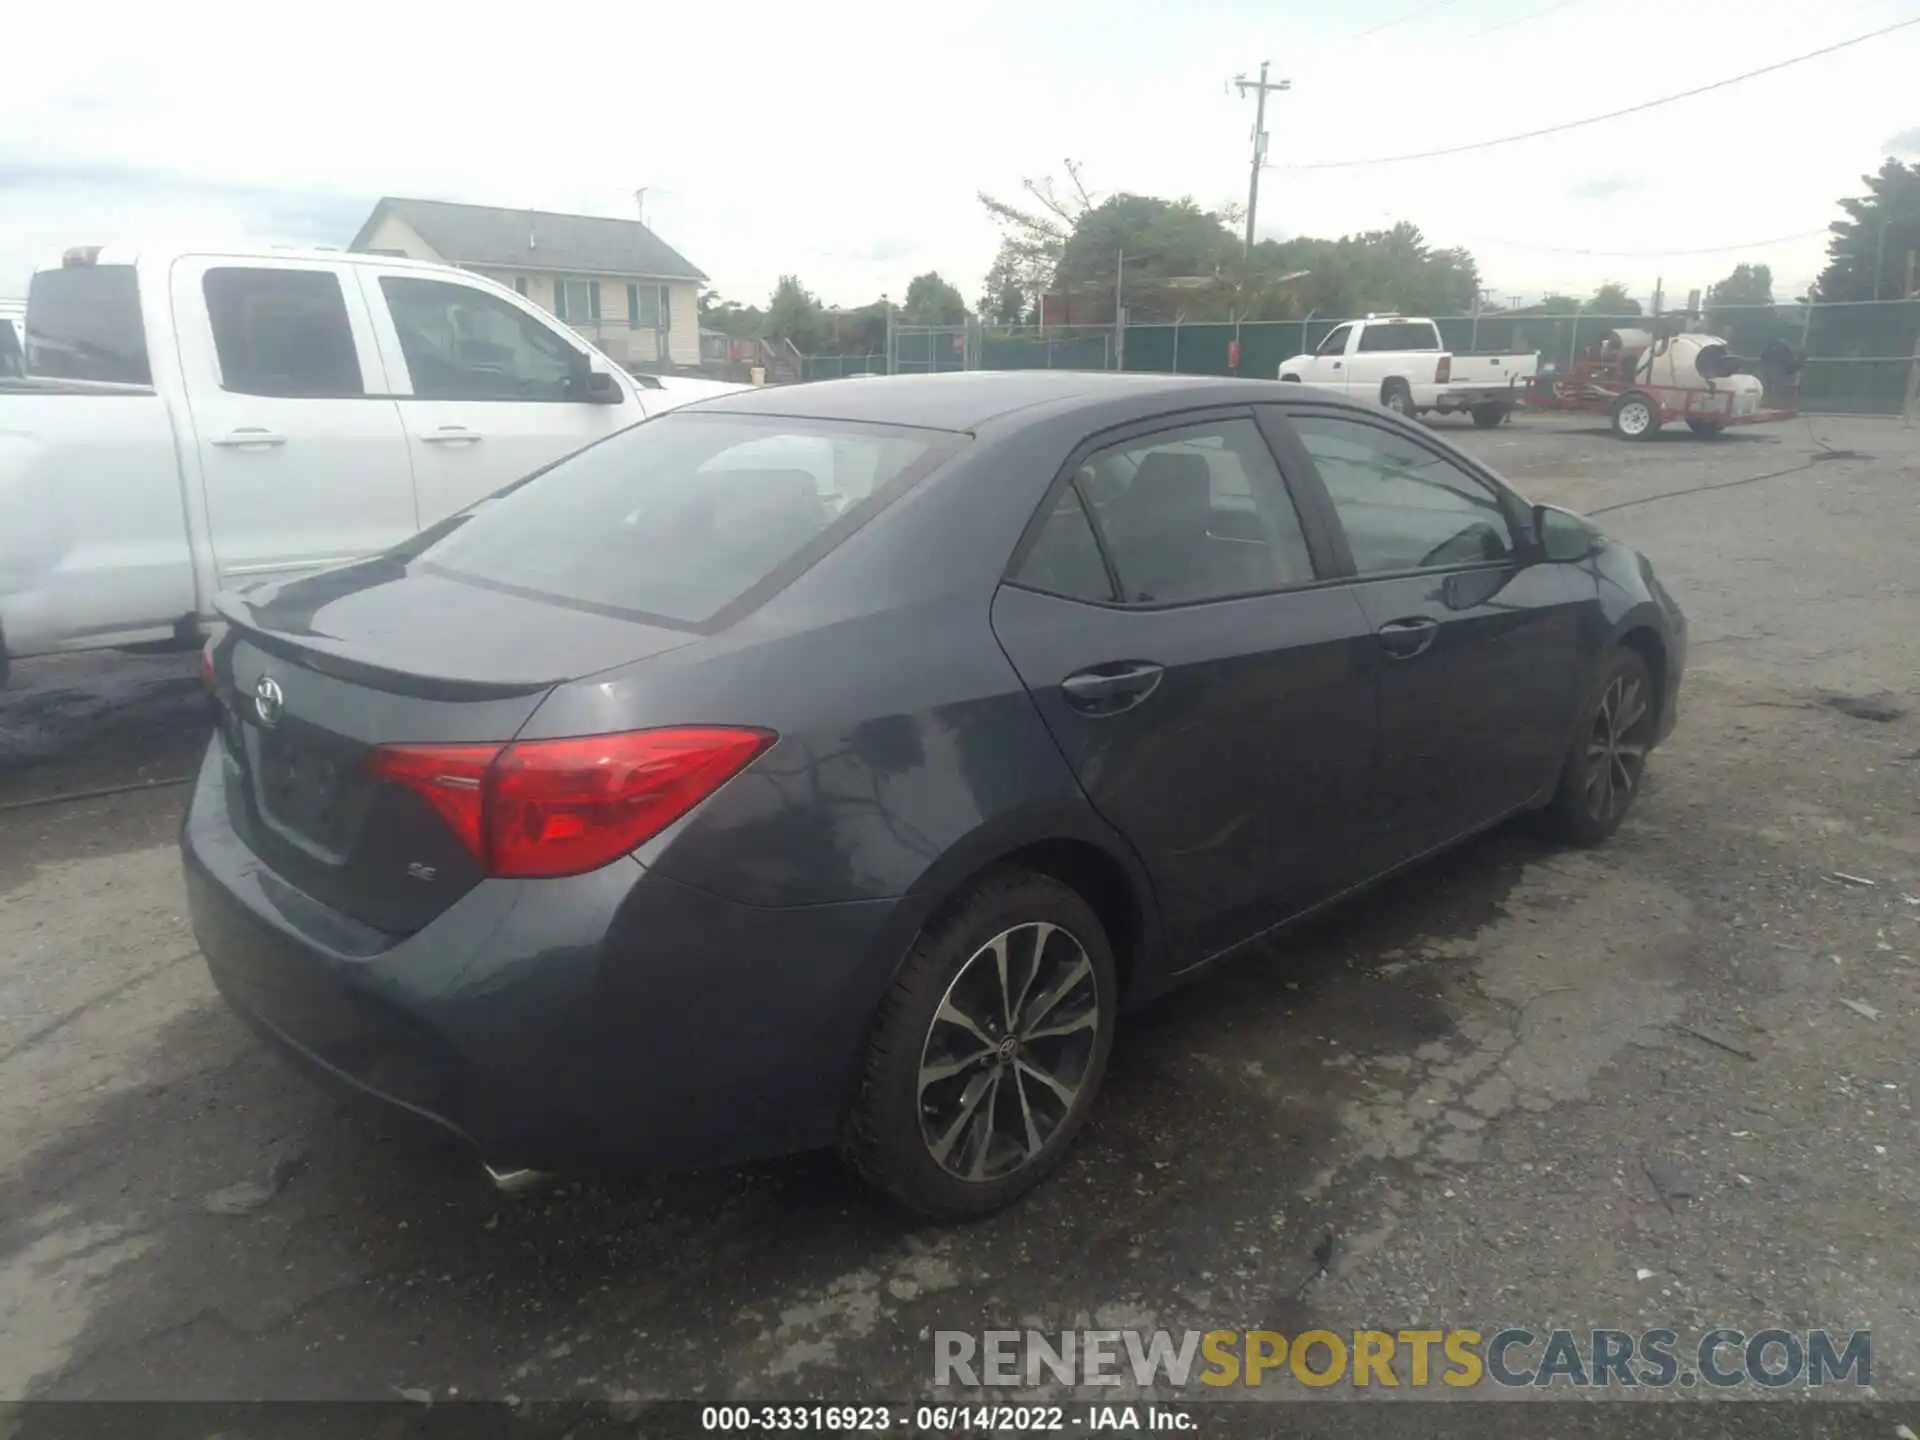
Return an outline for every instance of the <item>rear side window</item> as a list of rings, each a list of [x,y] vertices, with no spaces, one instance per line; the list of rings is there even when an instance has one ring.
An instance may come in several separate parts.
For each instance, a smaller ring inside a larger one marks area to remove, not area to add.
[[[135,270],[128,265],[86,265],[39,272],[31,280],[26,321],[26,366],[28,374],[46,377],[149,385],[152,377]]]
[[[1298,514],[1263,438],[1250,420],[1236,418],[1167,430],[1098,453],[1082,469],[1076,483],[1091,507],[1128,604],[1195,603],[1311,583],[1316,577]]]
[[[561,462],[472,510],[456,527],[413,557],[437,572],[599,612],[693,628],[717,624],[778,588],[964,442],[946,433],[809,420],[675,412],[628,429]]]
[[[1420,351],[1436,351],[1441,348],[1436,328],[1429,323],[1371,323],[1363,329],[1358,349],[1362,353]]]
[[[1021,586],[1072,599],[1108,603],[1116,597],[1096,537],[1076,486],[1069,485],[1062,493],[1037,534],[1013,581]]]
[[[338,277],[326,271],[223,267],[209,270],[202,280],[224,387],[227,391],[264,396],[331,398],[365,394],[360,363]]]

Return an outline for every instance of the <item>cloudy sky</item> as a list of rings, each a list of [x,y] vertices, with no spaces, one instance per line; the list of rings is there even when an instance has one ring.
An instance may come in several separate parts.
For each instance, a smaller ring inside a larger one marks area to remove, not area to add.
[[[345,245],[381,193],[629,216],[644,185],[647,220],[736,299],[760,299],[786,270],[835,303],[861,303],[935,267],[973,296],[997,241],[975,192],[1017,196],[1023,177],[1055,173],[1072,156],[1091,189],[1244,201],[1252,108],[1226,82],[1268,59],[1293,88],[1270,103],[1271,154],[1259,208],[1262,234],[1335,234],[1411,218],[1436,242],[1470,246],[1496,294],[1531,295],[1618,279],[1645,295],[1661,277],[1670,297],[1719,277],[1739,258],[1771,262],[1783,295],[1818,273],[1833,205],[1892,149],[1920,159],[1920,27],[1703,97],[1561,135],[1454,157],[1396,164],[1338,165],[1489,139],[1631,105],[1920,16],[1920,0],[1708,0],[1352,0],[1342,8],[1317,0],[825,0],[668,6],[649,0],[569,0],[554,6],[461,7],[353,0],[304,7],[100,0],[83,8],[12,6],[0,98],[0,296],[23,293],[31,268],[65,245],[147,237]]]

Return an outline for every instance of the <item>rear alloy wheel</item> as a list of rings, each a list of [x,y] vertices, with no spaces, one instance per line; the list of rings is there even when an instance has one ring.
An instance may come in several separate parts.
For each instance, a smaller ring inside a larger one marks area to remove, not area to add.
[[[1473,423],[1480,429],[1495,428],[1504,422],[1509,412],[1509,407],[1504,404],[1488,404],[1474,407],[1471,412]]]
[[[1560,784],[1549,809],[1555,830],[1562,838],[1576,845],[1591,846],[1605,841],[1620,826],[1640,789],[1656,723],[1653,688],[1646,662],[1636,650],[1624,647],[1615,652],[1585,723],[1565,763]]]
[[[1415,408],[1410,389],[1403,379],[1390,379],[1384,383],[1381,395],[1381,404],[1388,410],[1411,419],[1415,417]]]
[[[1635,440],[1645,440],[1658,432],[1662,424],[1659,409],[1650,397],[1635,392],[1622,396],[1615,404],[1612,411],[1612,425],[1615,432],[1623,438]]]
[[[1723,423],[1696,419],[1689,419],[1687,423],[1690,430],[1697,436],[1703,438],[1717,438],[1723,436],[1726,428]]]
[[[952,1220],[985,1215],[1008,1205],[1039,1183],[1059,1163],[1086,1117],[1103,1076],[1112,1037],[1117,994],[1111,951],[1097,917],[1076,893],[1048,877],[1009,870],[973,886],[922,933],[881,1005],[841,1141],[843,1154],[865,1178],[924,1216]]]

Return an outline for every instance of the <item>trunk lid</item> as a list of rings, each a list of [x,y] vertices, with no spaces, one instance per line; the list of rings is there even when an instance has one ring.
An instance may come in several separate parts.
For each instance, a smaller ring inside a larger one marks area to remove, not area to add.
[[[695,638],[685,632],[586,612],[435,575],[409,574],[399,559],[383,557],[297,581],[222,598],[219,609],[231,628],[214,652],[221,743],[229,765],[228,818],[268,868],[314,899],[380,931],[400,936],[421,929],[484,877],[478,860],[426,798],[404,786],[374,779],[366,765],[375,747],[395,744],[506,745],[557,684],[684,645]]]

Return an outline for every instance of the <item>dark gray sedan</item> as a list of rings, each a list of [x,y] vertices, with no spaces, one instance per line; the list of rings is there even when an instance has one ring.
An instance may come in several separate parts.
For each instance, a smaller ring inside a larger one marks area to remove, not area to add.
[[[1291,384],[1103,374],[977,373],[761,389],[668,412],[561,461],[388,554],[225,602],[229,627],[206,660],[220,719],[182,834],[194,924],[220,990],[269,1037],[318,1070],[469,1137],[496,1175],[598,1166],[703,1166],[835,1144],[862,1174],[924,1214],[963,1217],[1008,1204],[1056,1165],[1092,1108],[1119,1013],[1394,870],[1522,811],[1543,810],[1569,841],[1595,844],[1619,826],[1676,714],[1686,623],[1644,558],[1569,513],[1529,505],[1476,461],[1398,417]]]

